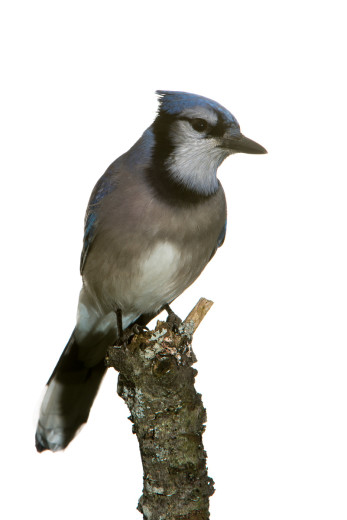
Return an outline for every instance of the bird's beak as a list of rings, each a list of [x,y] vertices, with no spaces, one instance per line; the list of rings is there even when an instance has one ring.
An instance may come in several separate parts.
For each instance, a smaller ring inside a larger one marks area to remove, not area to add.
[[[267,150],[259,144],[240,133],[236,134],[230,134],[224,135],[222,142],[222,147],[229,149],[233,152],[238,152],[252,154],[266,154]]]

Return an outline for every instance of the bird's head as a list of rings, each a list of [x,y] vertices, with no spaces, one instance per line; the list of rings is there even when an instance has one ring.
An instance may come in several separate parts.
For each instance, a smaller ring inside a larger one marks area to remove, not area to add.
[[[164,91],[158,90],[159,104],[158,114],[152,126],[155,137],[155,150],[156,158],[165,168],[171,179],[186,189],[205,195],[209,195],[218,189],[218,182],[216,174],[218,168],[225,158],[234,153],[264,154],[268,152],[263,147],[242,134],[237,120],[231,113],[218,103],[210,99],[190,93],[174,91]]]

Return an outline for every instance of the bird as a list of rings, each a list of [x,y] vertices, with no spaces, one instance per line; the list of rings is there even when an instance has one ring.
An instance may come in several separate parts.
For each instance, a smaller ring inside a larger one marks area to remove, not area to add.
[[[211,99],[196,94],[179,91],[158,90],[158,109],[154,121],[131,148],[112,163],[94,186],[86,211],[80,269],[83,284],[79,297],[76,326],[47,384],[40,410],[35,439],[37,452],[48,450],[55,452],[65,449],[88,418],[90,411],[106,369],[104,360],[107,348],[122,339],[124,330],[135,324],[143,326],[163,308],[175,317],[170,304],[195,281],[223,243],[226,232],[227,211],[225,194],[217,175],[218,168],[227,157],[235,153],[262,154],[268,153],[265,148],[242,134],[237,120],[226,108]]]

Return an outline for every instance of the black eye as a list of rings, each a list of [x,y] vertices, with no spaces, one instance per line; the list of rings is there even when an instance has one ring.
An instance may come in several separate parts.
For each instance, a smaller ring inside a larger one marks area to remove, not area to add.
[[[203,119],[201,118],[191,119],[191,125],[193,129],[199,132],[202,132],[208,129],[208,123]]]

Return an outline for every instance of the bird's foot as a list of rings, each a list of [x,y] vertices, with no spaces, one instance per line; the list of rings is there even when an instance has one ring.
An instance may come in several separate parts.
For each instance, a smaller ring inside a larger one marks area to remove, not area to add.
[[[167,320],[166,321],[168,325],[173,332],[178,332],[179,326],[181,325],[182,321],[172,310],[168,304],[164,306],[164,308],[168,314]]]
[[[123,344],[125,345],[129,344],[135,335],[138,335],[144,332],[149,330],[147,326],[143,325],[141,325],[135,322],[130,326],[123,332]]]
[[[121,318],[121,311],[116,310],[117,315],[118,329],[119,334],[115,344],[115,346],[121,346],[125,347],[130,344],[134,336],[142,333],[149,330],[147,326],[139,324],[135,322],[124,330],[123,330]]]

